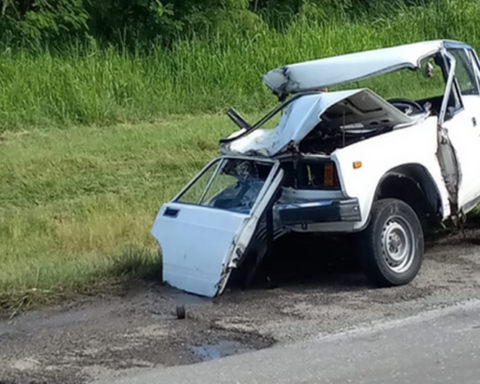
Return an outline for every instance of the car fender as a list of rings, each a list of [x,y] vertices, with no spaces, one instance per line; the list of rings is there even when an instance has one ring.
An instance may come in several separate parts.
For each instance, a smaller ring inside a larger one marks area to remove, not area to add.
[[[363,229],[368,223],[371,208],[374,201],[377,189],[384,177],[395,168],[410,164],[416,164],[427,170],[437,189],[441,202],[441,210],[442,220],[450,216],[450,207],[448,197],[448,193],[442,178],[440,166],[436,157],[437,145],[437,120],[434,116],[419,124],[409,127],[400,129],[362,141],[347,147],[337,150],[332,154],[332,158],[337,164],[342,189],[346,196],[359,199],[362,220],[356,224],[355,230]]]

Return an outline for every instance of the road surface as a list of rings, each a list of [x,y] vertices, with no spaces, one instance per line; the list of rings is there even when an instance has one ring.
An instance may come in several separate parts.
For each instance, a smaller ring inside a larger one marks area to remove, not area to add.
[[[27,384],[36,383],[59,384],[115,383],[115,378],[132,377],[132,382],[175,383],[219,382],[232,383],[279,382],[319,382],[360,383],[360,376],[365,374],[364,382],[371,382],[369,378],[417,372],[421,369],[431,369],[430,377],[443,377],[442,363],[449,372],[458,364],[474,364],[472,369],[456,369],[454,379],[459,383],[469,383],[460,374],[480,376],[475,370],[474,347],[465,341],[469,338],[478,342],[477,330],[467,328],[476,326],[480,321],[471,316],[467,319],[438,316],[433,326],[421,314],[468,300],[480,299],[480,228],[434,240],[428,247],[421,273],[411,284],[397,288],[379,289],[370,286],[358,269],[334,252],[302,243],[293,250],[286,247],[285,258],[275,256],[275,263],[285,266],[285,273],[275,273],[277,288],[252,287],[248,290],[233,290],[213,300],[185,294],[154,283],[126,287],[117,295],[90,298],[26,313],[12,319],[0,317],[0,384]],[[362,337],[331,336],[315,343],[309,341],[321,334],[336,335],[342,331],[379,322],[397,325],[390,330],[368,329]],[[180,304],[187,305],[187,319],[177,320],[174,309]],[[225,355],[230,358],[203,365],[202,361]],[[412,324],[400,319],[422,316]],[[452,333],[451,328],[456,326],[467,331]],[[458,353],[456,360],[445,359],[454,353]],[[209,376],[221,379],[208,381]],[[403,382],[400,375],[396,382]]]
[[[106,384],[152,384],[167,383],[171,384],[216,383],[242,384],[323,383],[338,384],[387,383],[391,384],[410,383],[427,384],[431,383],[444,384],[478,384],[480,380],[480,301],[472,301],[444,309],[436,310],[405,319],[382,323],[348,332],[330,335],[300,344],[278,347],[190,366],[183,366],[156,370],[101,383]]]

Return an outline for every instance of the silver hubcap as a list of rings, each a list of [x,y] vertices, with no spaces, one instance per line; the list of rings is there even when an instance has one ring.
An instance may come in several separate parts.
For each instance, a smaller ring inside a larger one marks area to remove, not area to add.
[[[382,247],[383,255],[388,267],[395,273],[403,273],[411,267],[414,259],[414,233],[409,223],[401,217],[391,217],[386,223],[383,229],[382,236]]]

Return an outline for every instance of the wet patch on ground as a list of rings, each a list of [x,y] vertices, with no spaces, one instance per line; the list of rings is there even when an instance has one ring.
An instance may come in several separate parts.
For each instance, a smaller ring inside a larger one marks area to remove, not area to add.
[[[480,298],[480,246],[470,243],[461,243],[458,236],[438,240],[429,249],[420,274],[412,284],[394,289],[378,289],[371,287],[347,252],[334,251],[327,246],[306,242],[298,249],[283,246],[284,255],[247,290],[232,290],[213,300],[192,296],[155,284],[139,287],[124,296],[96,299],[63,307],[28,313],[11,320],[0,320],[0,384],[27,384],[31,383],[60,384],[81,384],[155,367],[190,364],[270,347],[276,343],[287,343],[376,321],[407,316],[429,309],[467,299]],[[185,319],[179,320],[175,312],[178,305],[186,307]],[[471,231],[469,238],[480,238],[480,231]]]
[[[253,351],[254,349],[237,341],[231,340],[221,340],[214,344],[205,344],[191,347],[191,350],[195,356],[196,356],[202,361],[206,361],[218,359],[234,355]]]
[[[103,301],[78,304],[68,309],[59,308],[46,311],[29,313],[17,319],[0,321],[0,383],[5,382],[19,384],[41,381],[47,383],[84,383],[93,378],[125,373],[137,369],[146,369],[154,367],[196,363],[207,360],[270,347],[276,340],[258,333],[224,329],[206,316],[198,316],[196,312],[200,308],[205,312],[215,304],[211,301],[185,294],[163,287],[152,285],[124,298],[113,298]],[[186,319],[178,320],[174,309],[179,305],[186,306]]]

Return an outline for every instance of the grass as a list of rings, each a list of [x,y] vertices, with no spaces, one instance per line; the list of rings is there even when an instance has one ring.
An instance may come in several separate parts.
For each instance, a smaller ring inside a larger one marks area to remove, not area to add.
[[[233,126],[220,112],[232,105],[252,117],[276,103],[275,99],[261,83],[260,76],[272,68],[289,63],[366,49],[437,38],[448,38],[466,41],[480,49],[480,2],[473,0],[438,0],[437,5],[429,8],[400,8],[374,20],[346,20],[339,16],[319,23],[304,16],[279,32],[260,22],[246,29],[242,24],[229,23],[228,29],[186,41],[178,40],[169,51],[155,46],[148,52],[132,53],[94,47],[72,47],[62,52],[31,53],[3,48],[0,55],[0,309],[21,307],[80,291],[85,292],[122,280],[160,275],[161,261],[157,245],[149,232],[160,205],[172,197],[186,181],[217,153],[217,140],[233,130]],[[425,80],[414,74],[416,81],[407,82],[394,73],[390,79],[358,84],[371,87],[385,97],[415,97],[425,85]],[[404,84],[409,84],[408,94],[403,93]]]
[[[0,309],[16,312],[18,309],[61,300],[77,293],[88,294],[118,289],[118,283],[161,277],[161,257],[158,246],[150,232],[155,217],[162,203],[167,201],[218,152],[218,139],[231,133],[236,127],[223,115],[196,115],[170,118],[160,122],[134,125],[127,124],[104,127],[70,127],[67,131],[54,128],[0,133],[0,239]],[[250,121],[258,116],[248,115]]]
[[[355,51],[429,39],[446,38],[466,41],[480,49],[480,31],[477,21],[480,17],[480,3],[475,0],[437,0],[436,6],[399,8],[373,20],[368,19],[353,21],[336,14],[320,22],[311,19],[310,12],[294,21],[280,32],[259,21],[246,27],[239,22],[232,21],[218,30],[192,40],[179,40],[169,50],[156,46],[146,52],[124,52],[113,49],[100,49],[94,44],[88,47],[73,46],[62,52],[27,53],[6,48],[0,51],[0,130],[24,130],[31,126],[42,127],[76,125],[110,125],[114,123],[134,123],[157,120],[171,114],[200,113],[217,113],[233,105],[244,111],[261,111],[275,103],[275,99],[261,83],[261,75],[271,69],[284,64]]]
[[[0,135],[0,246],[0,307],[11,307],[23,302],[38,301],[41,296],[49,296],[91,287],[119,278],[140,277],[158,273],[161,263],[157,245],[150,233],[154,218],[162,203],[167,201],[218,152],[217,140],[235,129],[225,117],[212,115],[172,118],[155,124],[117,125],[106,128],[90,127],[72,127],[67,131],[56,129],[36,129]]]

